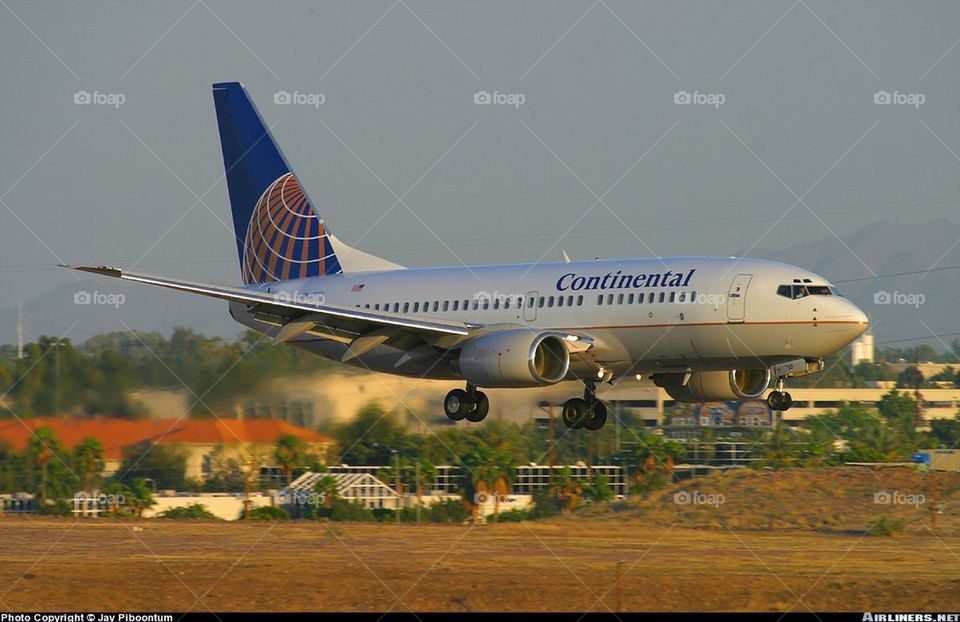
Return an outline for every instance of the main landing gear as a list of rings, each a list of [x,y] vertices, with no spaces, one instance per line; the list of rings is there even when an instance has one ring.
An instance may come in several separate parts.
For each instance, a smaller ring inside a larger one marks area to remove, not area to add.
[[[465,419],[471,422],[480,422],[487,416],[489,409],[489,402],[487,396],[473,385],[467,383],[466,390],[454,389],[447,394],[444,400],[444,411],[447,417],[454,421]]]
[[[562,409],[562,420],[567,427],[573,429],[585,428],[594,431],[603,427],[607,418],[607,408],[604,402],[596,397],[595,390],[595,381],[585,381],[584,397],[582,399],[578,397],[572,398],[565,402]]]
[[[786,411],[793,405],[793,401],[789,392],[783,391],[784,386],[784,382],[783,378],[777,378],[774,391],[771,391],[767,398],[767,404],[771,410],[780,411]]]

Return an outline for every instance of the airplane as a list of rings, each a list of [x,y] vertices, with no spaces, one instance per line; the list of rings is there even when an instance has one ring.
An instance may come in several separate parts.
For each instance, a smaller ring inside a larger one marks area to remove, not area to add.
[[[243,285],[217,285],[143,274],[112,267],[71,265],[63,267],[225,300],[234,320],[273,339],[346,364],[388,374],[464,382],[445,396],[442,409],[450,420],[480,422],[489,412],[489,400],[480,388],[526,388],[580,380],[585,390],[562,405],[562,421],[571,429],[600,430],[607,418],[607,406],[597,395],[597,383],[612,383],[628,376],[649,377],[676,401],[689,402],[759,398],[774,384],[766,400],[772,410],[786,411],[793,403],[784,380],[821,371],[825,361],[869,328],[868,317],[824,278],[800,267],[754,258],[672,257],[570,261],[548,263],[407,268],[348,246],[331,233],[284,157],[244,87],[238,81],[213,84],[213,94]]]

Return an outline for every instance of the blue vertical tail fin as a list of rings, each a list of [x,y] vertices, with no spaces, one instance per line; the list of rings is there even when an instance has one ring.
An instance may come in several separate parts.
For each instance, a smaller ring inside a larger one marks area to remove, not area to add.
[[[213,93],[243,282],[247,284],[259,284],[292,279],[341,273],[342,268],[324,225],[241,84],[236,81],[213,84]]]

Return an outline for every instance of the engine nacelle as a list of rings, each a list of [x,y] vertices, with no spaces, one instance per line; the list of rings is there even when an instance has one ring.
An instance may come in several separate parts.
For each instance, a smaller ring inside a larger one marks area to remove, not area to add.
[[[551,333],[537,333],[524,329],[511,329],[488,334],[467,341],[461,350],[458,361],[461,375],[471,384],[482,387],[494,388],[501,387],[533,387],[553,384],[564,379],[568,371],[570,362],[569,352],[562,337]]]
[[[758,398],[768,389],[771,378],[770,371],[765,369],[757,370],[740,370],[693,372],[685,386],[683,382],[684,374],[674,373],[653,374],[653,380],[656,385],[665,389],[672,398],[681,402],[696,402],[733,400]]]

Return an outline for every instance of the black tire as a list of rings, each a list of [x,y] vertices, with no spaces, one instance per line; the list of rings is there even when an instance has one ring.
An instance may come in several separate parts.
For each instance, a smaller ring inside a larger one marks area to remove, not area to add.
[[[465,414],[466,419],[471,422],[480,422],[487,416],[489,409],[489,401],[486,395],[482,392],[476,392],[474,400],[474,408]]]
[[[588,430],[595,431],[601,429],[605,424],[607,417],[607,408],[604,402],[597,400],[589,407],[585,420],[584,427]]]
[[[458,421],[463,419],[470,412],[472,404],[466,391],[459,389],[454,389],[447,394],[444,400],[443,406],[446,416],[453,421]]]
[[[767,403],[770,409],[776,411],[781,410],[782,400],[782,396],[781,392],[777,391],[772,391],[767,398]]]
[[[792,407],[793,403],[792,397],[789,392],[783,392],[781,399],[781,406],[780,410],[786,411]]]
[[[586,421],[588,406],[586,402],[580,398],[571,398],[564,403],[562,410],[562,419],[564,424],[571,429],[578,429],[583,427]]]

